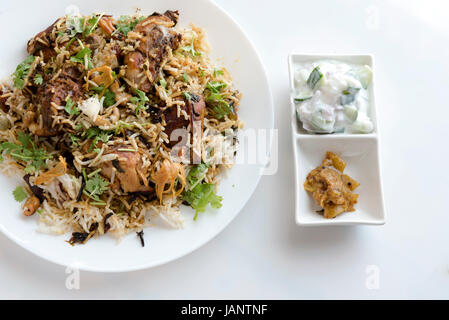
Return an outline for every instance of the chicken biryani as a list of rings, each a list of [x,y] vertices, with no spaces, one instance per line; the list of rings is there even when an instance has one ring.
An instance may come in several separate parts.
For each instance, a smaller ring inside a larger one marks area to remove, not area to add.
[[[27,42],[28,57],[18,65],[13,75],[0,84],[0,165],[3,172],[20,178],[24,182],[13,191],[14,199],[22,203],[23,215],[38,215],[38,231],[59,234],[71,233],[69,244],[80,244],[107,233],[120,237],[132,231],[140,236],[143,244],[142,231],[157,216],[174,228],[181,228],[185,220],[179,209],[181,205],[188,205],[195,210],[194,219],[209,206],[213,208],[221,207],[222,196],[216,195],[220,177],[225,170],[231,168],[237,147],[236,132],[243,126],[237,115],[241,95],[233,86],[231,76],[225,68],[213,64],[209,57],[209,49],[204,30],[193,25],[182,28],[177,26],[179,11],[167,11],[162,14],[143,15],[139,12],[132,16],[115,17],[105,14],[94,14],[87,16],[66,16],[59,18],[49,27]]]

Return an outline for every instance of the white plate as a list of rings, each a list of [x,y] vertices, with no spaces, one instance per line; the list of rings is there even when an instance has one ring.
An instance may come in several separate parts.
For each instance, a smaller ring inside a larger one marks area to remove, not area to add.
[[[330,59],[350,63],[369,65],[373,70],[373,79],[368,89],[370,94],[370,115],[375,127],[372,134],[312,134],[303,129],[301,122],[297,120],[293,96],[291,100],[292,137],[295,162],[295,179],[296,219],[297,224],[302,226],[347,225],[363,224],[368,225],[381,225],[385,223],[385,215],[380,164],[377,116],[375,101],[375,74],[373,57],[369,55],[324,55],[320,54],[312,55],[291,54],[288,59],[291,93],[294,88],[294,63],[309,62],[325,59]],[[316,212],[321,209],[304,189],[303,184],[308,173],[320,164],[325,155],[326,151],[332,151],[340,155],[348,163],[344,172],[361,183],[360,187],[356,191],[359,195],[359,200],[355,207],[356,211],[342,214],[333,219],[326,219]]]
[[[223,196],[223,207],[218,210],[209,210],[201,215],[197,221],[193,221],[193,210],[183,206],[182,212],[187,221],[185,229],[179,230],[157,227],[145,229],[146,246],[142,248],[135,233],[127,235],[119,245],[112,237],[106,236],[89,242],[85,245],[72,247],[65,242],[70,235],[56,236],[35,233],[37,216],[25,217],[21,214],[20,206],[14,201],[11,192],[22,181],[14,181],[4,176],[0,176],[0,182],[3,186],[0,197],[3,208],[0,217],[0,230],[19,245],[41,257],[61,265],[72,265],[84,270],[106,272],[118,272],[142,269],[166,263],[193,251],[210,240],[226,227],[244,206],[254,191],[259,181],[263,164],[237,164],[219,186],[218,194]],[[134,13],[136,8],[140,8],[145,15],[170,9],[180,11],[180,26],[187,25],[191,22],[206,29],[211,48],[211,55],[229,69],[235,81],[235,85],[243,94],[239,116],[246,122],[245,128],[273,129],[273,110],[271,93],[263,66],[255,49],[237,24],[223,11],[212,2],[205,0],[184,1],[180,0],[144,0],[58,1],[43,0],[36,2],[20,1],[8,2],[0,11],[0,29],[9,30],[12,25],[17,26],[17,20],[26,21],[26,26],[14,29],[14,36],[4,37],[0,54],[0,77],[8,76],[26,56],[26,41],[37,33],[53,23],[56,18],[65,14],[66,8],[70,5],[79,6],[81,14],[89,14],[93,12],[104,12],[115,15]]]

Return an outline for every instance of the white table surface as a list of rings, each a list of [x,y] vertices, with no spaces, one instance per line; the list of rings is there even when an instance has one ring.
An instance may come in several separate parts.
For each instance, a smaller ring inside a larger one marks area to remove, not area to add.
[[[181,259],[153,269],[123,274],[104,274],[81,272],[80,290],[68,290],[65,284],[67,276],[65,268],[44,261],[27,252],[0,234],[0,298],[119,299],[272,299],[449,298],[449,174],[445,163],[449,157],[448,144],[449,106],[448,102],[449,74],[449,23],[446,18],[449,7],[446,1],[289,1],[285,0],[269,1],[218,0],[219,4],[241,25],[260,52],[271,83],[275,106],[275,125],[279,130],[279,169],[276,175],[263,177],[255,193],[239,216],[216,238],[195,252]],[[300,228],[294,222],[293,154],[291,149],[287,55],[292,52],[374,53],[376,60],[377,106],[379,110],[384,189],[387,213],[387,225],[379,227],[340,227]],[[378,290],[366,285],[370,265],[379,275]]]

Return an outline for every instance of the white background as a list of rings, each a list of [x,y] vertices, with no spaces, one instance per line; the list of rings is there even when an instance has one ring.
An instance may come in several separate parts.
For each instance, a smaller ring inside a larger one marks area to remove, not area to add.
[[[279,168],[276,175],[263,177],[254,195],[237,218],[216,238],[192,254],[163,266],[138,272],[119,274],[102,274],[81,272],[80,290],[68,290],[65,284],[67,276],[65,268],[44,261],[25,251],[0,234],[0,298],[151,299],[215,299],[265,298],[269,299],[400,298],[449,298],[449,174],[447,169],[449,112],[448,94],[449,82],[449,23],[447,19],[448,5],[443,1],[289,1],[285,0],[267,1],[218,0],[219,4],[241,25],[257,48],[266,67],[272,88],[275,106],[275,125],[279,130]],[[381,227],[339,227],[301,228],[294,224],[293,154],[291,148],[287,56],[289,52],[306,53],[373,53],[376,59],[377,105],[379,116],[384,188],[388,223]],[[379,289],[367,289],[367,268],[373,265],[379,269]]]

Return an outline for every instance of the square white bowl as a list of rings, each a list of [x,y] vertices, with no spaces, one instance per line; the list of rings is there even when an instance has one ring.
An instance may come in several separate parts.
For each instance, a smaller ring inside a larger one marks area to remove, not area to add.
[[[343,133],[331,134],[315,134],[306,132],[302,127],[302,123],[297,119],[295,105],[292,96],[291,100],[292,134],[293,148],[295,160],[295,187],[296,211],[295,216],[297,224],[303,226],[348,225],[383,225],[385,221],[385,207],[383,197],[378,132],[377,113],[375,102],[374,79],[375,73],[373,56],[369,55],[338,55],[334,54],[326,55],[321,54],[313,55],[291,54],[288,58],[291,93],[294,89],[294,63],[309,62],[326,59],[330,59],[350,63],[369,65],[373,70],[373,78],[368,90],[370,94],[370,115],[375,128],[372,134],[347,134]],[[355,206],[356,211],[344,213],[333,219],[327,219],[317,212],[321,208],[317,206],[311,195],[304,190],[303,184],[308,173],[319,165],[325,156],[326,151],[331,151],[341,156],[348,163],[344,172],[362,184],[354,192],[360,195],[358,202]]]
[[[288,58],[288,63],[290,79],[289,78],[291,94],[291,103],[293,107],[292,122],[294,133],[300,135],[316,135],[308,132],[302,127],[302,123],[297,119],[293,94],[294,86],[295,63],[301,63],[312,62],[320,60],[335,60],[348,63],[368,65],[373,70],[373,74],[371,82],[368,88],[368,92],[370,97],[370,101],[371,107],[369,115],[374,125],[373,134],[377,133],[377,115],[375,105],[375,96],[374,92],[375,84],[374,58],[372,55],[336,54],[330,54],[326,55],[322,54],[290,54]],[[345,133],[332,133],[331,135],[345,135]]]
[[[334,136],[323,139],[319,136],[313,136],[311,135],[306,138],[296,140],[297,150],[296,164],[298,169],[296,174],[297,190],[298,189],[296,207],[297,211],[296,218],[297,223],[301,225],[320,225],[335,224],[339,225],[360,224],[370,224],[379,225],[385,223],[381,182],[380,178],[380,169],[378,159],[378,142],[376,137],[371,136],[354,138],[346,136]],[[356,211],[344,213],[333,219],[325,219],[322,215],[317,213],[321,208],[316,204],[310,193],[306,192],[303,187],[304,182],[308,173],[315,168],[319,166],[325,155],[326,151],[331,151],[339,155],[346,161],[347,165],[344,172],[359,182],[360,186],[353,192],[359,194],[358,202],[355,206]]]

